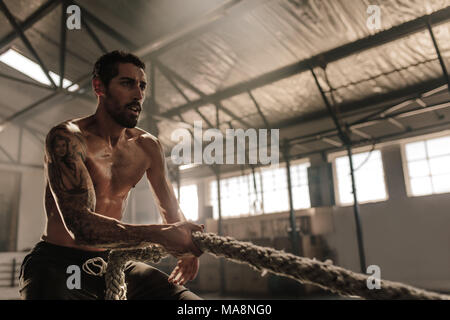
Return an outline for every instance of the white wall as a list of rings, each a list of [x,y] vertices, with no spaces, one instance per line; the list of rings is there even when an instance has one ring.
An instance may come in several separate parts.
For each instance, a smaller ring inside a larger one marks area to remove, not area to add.
[[[43,232],[45,224],[45,215],[43,202],[44,186],[44,174],[43,169],[8,165],[4,164],[0,164],[0,169],[5,170],[18,171],[22,173],[20,188],[20,193],[18,215],[17,251],[20,251],[31,248],[40,238]]]
[[[398,281],[433,290],[450,291],[450,235],[449,231],[450,221],[450,194],[444,194],[416,197],[407,197],[401,159],[400,144],[381,148],[389,197],[387,201],[360,205],[360,213],[367,266],[373,264],[380,266],[382,279]],[[360,271],[353,207],[336,207],[334,209],[334,233],[328,236],[330,246],[336,250],[338,259],[337,263],[341,266],[356,271]]]
[[[43,170],[28,170],[22,174],[21,193],[19,211],[19,222],[18,229],[17,250],[20,251],[30,249],[40,240],[44,230],[46,220],[44,208],[44,191],[45,187],[44,182],[44,174]]]
[[[0,162],[0,169],[10,171],[18,171],[22,173],[20,185],[20,191],[18,217],[17,250],[20,251],[31,248],[40,238],[43,232],[45,224],[45,216],[43,203],[44,185],[44,177],[43,164],[44,148],[41,142],[35,137],[25,130],[21,132],[18,126],[11,124],[10,123],[0,135],[0,142],[2,147],[10,154],[14,161],[19,161],[23,165],[10,164],[6,164],[12,160],[7,158],[2,158]],[[20,145],[20,133],[22,136],[22,142]]]

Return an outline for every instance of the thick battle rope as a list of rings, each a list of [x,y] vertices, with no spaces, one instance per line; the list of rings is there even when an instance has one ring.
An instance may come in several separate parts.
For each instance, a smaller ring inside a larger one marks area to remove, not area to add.
[[[357,296],[367,299],[401,299],[408,300],[415,299],[450,300],[450,296],[424,290],[396,282],[380,280],[380,289],[369,289],[367,285],[368,275],[356,273],[346,269],[312,259],[301,257],[271,248],[258,246],[251,243],[238,241],[230,237],[222,237],[212,233],[193,232],[192,236],[195,244],[199,249],[219,257],[224,257],[235,262],[246,264],[263,273],[269,272],[294,279],[304,284],[312,284],[343,296]],[[106,300],[126,300],[126,288],[124,270],[126,262],[130,260],[151,262],[156,263],[168,254],[160,245],[152,245],[143,249],[119,250],[112,250],[109,255],[109,261],[105,269],[106,262],[99,258],[89,259],[82,268],[87,272],[98,275],[105,273],[106,287]],[[100,271],[96,273],[85,267],[90,263],[94,263],[95,266],[100,267]],[[102,266],[95,265],[98,260],[101,260]]]

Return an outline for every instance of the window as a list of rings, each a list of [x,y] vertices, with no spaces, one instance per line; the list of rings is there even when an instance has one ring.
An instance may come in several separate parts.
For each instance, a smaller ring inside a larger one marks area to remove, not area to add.
[[[287,211],[289,210],[289,200],[287,188],[287,180],[286,169],[282,167],[275,169],[264,170],[262,175],[263,179],[263,185],[264,195],[263,199],[264,203],[264,212],[269,213]]]
[[[50,86],[51,84],[49,80],[40,66],[40,65],[33,61],[22,55],[18,52],[12,49],[10,49],[4,53],[0,55],[0,61],[15,69],[33,79],[37,81],[46,85]],[[72,82],[67,79],[63,78],[63,88],[68,88],[68,91],[75,91],[80,87],[76,84],[72,85]],[[59,75],[49,70],[49,75],[56,85],[59,85],[60,79]]]
[[[222,217],[233,217],[256,214],[262,213],[261,192],[261,176],[259,172],[255,172],[256,188],[256,193],[255,190],[255,184],[253,178],[253,174],[246,175],[220,180],[221,202],[221,209]],[[218,217],[218,198],[217,181],[215,180],[210,182],[210,202],[213,207],[213,215],[216,220]]]
[[[265,170],[263,172],[264,212],[269,213],[285,211],[289,211],[289,198],[286,168],[281,167],[281,168]],[[290,166],[293,203],[294,210],[310,208],[310,202],[307,169],[310,165],[309,163],[304,163]]]
[[[450,136],[408,143],[404,147],[407,165],[407,174],[405,174],[408,178],[408,193],[412,196],[428,195],[432,194],[450,192]]]
[[[273,169],[264,169],[255,173],[255,180],[252,173],[245,175],[224,179],[221,180],[221,201],[222,217],[231,217],[288,211],[289,209],[289,199],[286,168],[280,167]],[[293,198],[293,205],[294,209],[299,209],[310,208],[310,203],[307,170],[309,163],[291,165],[291,178]],[[210,202],[213,207],[213,214],[214,218],[218,219],[217,181],[215,180],[210,182]]]
[[[198,216],[198,193],[196,184],[192,184],[188,185],[180,186],[180,198],[179,204],[181,209],[187,220],[197,221],[199,217]],[[176,197],[178,197],[177,190],[174,186],[174,190]]]
[[[362,153],[352,155],[353,165],[355,172],[355,179],[357,196],[358,202],[364,202],[381,201],[387,199],[387,195],[385,183],[383,166],[381,156],[381,152],[378,150]],[[346,156],[335,158],[335,168],[338,190],[339,203],[343,205],[353,204],[353,197],[349,158]]]
[[[307,170],[310,165],[309,161],[308,163],[305,163],[291,166],[291,177],[293,200],[293,205],[294,209],[305,209],[311,207],[309,191],[309,187],[308,176]]]

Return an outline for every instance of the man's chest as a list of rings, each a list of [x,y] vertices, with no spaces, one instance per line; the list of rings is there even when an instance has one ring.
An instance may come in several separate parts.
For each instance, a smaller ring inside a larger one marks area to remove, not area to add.
[[[125,193],[139,181],[145,173],[150,164],[150,159],[137,144],[133,142],[129,142],[113,148],[103,145],[95,144],[89,145],[88,143],[86,165],[94,185],[96,192],[102,192]]]

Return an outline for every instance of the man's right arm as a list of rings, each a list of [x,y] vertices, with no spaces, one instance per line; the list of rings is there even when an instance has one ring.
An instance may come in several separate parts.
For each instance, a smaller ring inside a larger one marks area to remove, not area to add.
[[[190,225],[176,227],[169,225],[138,225],[126,224],[112,218],[101,215],[95,212],[96,197],[94,187],[88,171],[85,165],[86,153],[86,146],[84,140],[76,126],[69,124],[63,124],[53,128],[47,136],[46,143],[45,165],[47,177],[53,195],[66,227],[77,244],[105,248],[134,247],[146,243],[163,243],[167,246],[167,236],[175,241],[166,247],[170,252],[171,246],[176,247],[178,253],[183,246],[187,249],[186,242],[190,241],[190,231],[200,231]]]

